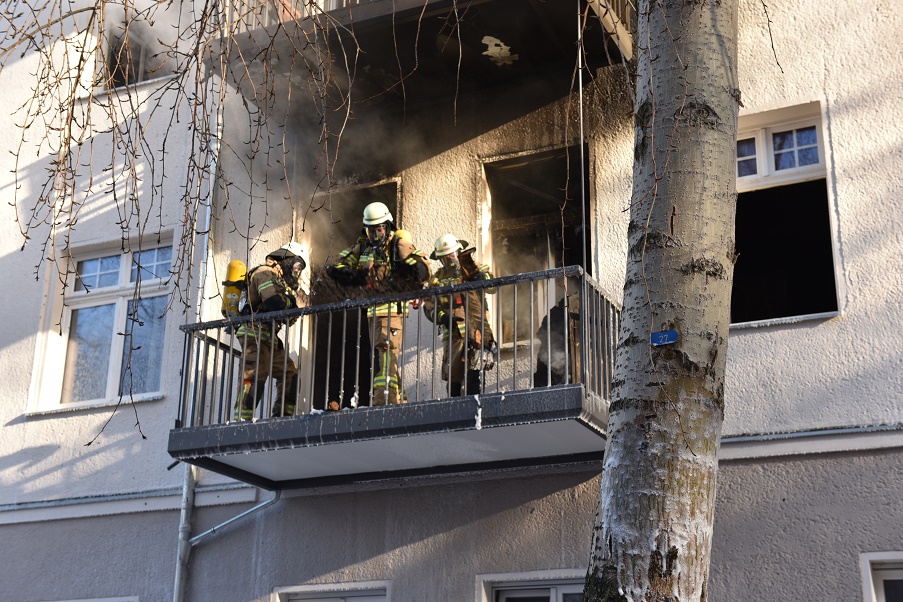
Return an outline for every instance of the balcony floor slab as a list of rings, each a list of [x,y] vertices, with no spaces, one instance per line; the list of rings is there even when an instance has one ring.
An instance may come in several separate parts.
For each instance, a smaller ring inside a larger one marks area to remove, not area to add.
[[[488,395],[463,397],[395,406],[367,407],[349,411],[171,430],[168,452],[175,458],[268,489],[295,489],[399,478],[600,460],[604,452],[607,403],[586,395],[581,384]]]

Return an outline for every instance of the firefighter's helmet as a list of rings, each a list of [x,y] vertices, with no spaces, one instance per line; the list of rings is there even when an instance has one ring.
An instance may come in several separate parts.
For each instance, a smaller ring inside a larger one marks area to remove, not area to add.
[[[304,248],[300,243],[293,241],[284,245],[267,255],[268,258],[272,258],[280,261],[289,258],[296,258],[300,259],[302,271],[306,266],[306,262],[303,257],[304,253]]]
[[[409,230],[400,229],[395,231],[395,235],[397,239],[403,240],[413,245],[413,238]]]
[[[435,242],[435,250],[431,253],[430,258],[435,260],[460,250],[466,247],[467,243],[458,239],[450,232],[439,237]]]
[[[372,226],[382,224],[388,222],[394,222],[393,216],[387,206],[381,202],[373,202],[366,206],[363,213],[363,222],[364,226]]]

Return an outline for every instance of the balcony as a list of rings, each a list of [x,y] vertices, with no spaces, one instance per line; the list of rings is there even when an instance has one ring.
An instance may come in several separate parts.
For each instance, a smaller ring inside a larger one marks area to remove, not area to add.
[[[170,434],[169,453],[175,458],[268,489],[304,488],[398,478],[598,461],[602,459],[619,312],[590,276],[574,266],[374,298],[351,299],[252,317],[256,324],[283,325],[281,339],[299,374],[299,384],[293,398],[270,381],[262,385],[253,421],[236,421],[236,398],[242,375],[242,338],[235,333],[251,316],[183,326],[182,390],[176,427]],[[492,329],[496,344],[466,351],[483,375],[474,393],[454,391],[441,377],[445,342],[420,306],[432,302],[437,308],[473,291],[480,304],[476,315],[464,316]],[[388,303],[397,308],[412,307],[401,328],[402,347],[397,358],[405,404],[369,407],[373,370],[367,309]],[[270,374],[284,375],[288,366],[271,366]],[[334,401],[342,406],[341,411],[323,411]],[[270,418],[291,406],[294,414]]]

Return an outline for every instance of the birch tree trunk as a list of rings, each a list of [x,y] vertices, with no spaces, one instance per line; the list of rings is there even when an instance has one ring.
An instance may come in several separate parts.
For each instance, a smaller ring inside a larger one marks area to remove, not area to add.
[[[624,301],[601,492],[584,595],[584,601],[705,601],[711,548],[718,452],[724,405],[724,382],[734,250],[736,128],[739,99],[736,68],[737,0],[641,0],[638,13],[635,156]],[[677,342],[660,345],[663,330],[677,332]]]

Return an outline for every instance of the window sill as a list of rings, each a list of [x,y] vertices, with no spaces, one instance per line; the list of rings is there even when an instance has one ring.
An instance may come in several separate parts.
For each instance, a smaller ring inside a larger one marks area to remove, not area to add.
[[[41,417],[54,414],[77,412],[77,411],[100,408],[110,408],[121,404],[138,403],[163,400],[166,396],[162,393],[149,393],[120,399],[80,402],[66,404],[58,403],[52,406],[42,407],[25,413],[25,417]]]
[[[179,76],[178,72],[173,74],[164,75],[145,80],[127,85],[108,88],[98,86],[94,88],[89,92],[82,93],[77,100],[82,103],[91,102],[103,102],[103,97],[114,97],[118,98],[128,94],[138,93],[144,89],[156,84],[162,84]]]
[[[808,321],[831,319],[840,315],[840,311],[833,311],[814,314],[777,318],[737,323],[730,323],[730,330],[738,329],[759,328],[800,323]]]
[[[524,339],[519,339],[515,342],[510,341],[498,344],[499,350],[504,351],[512,351],[515,347],[519,349],[531,347],[531,339],[526,338]],[[537,348],[541,345],[542,341],[539,339],[534,337],[532,340],[532,344]]]

